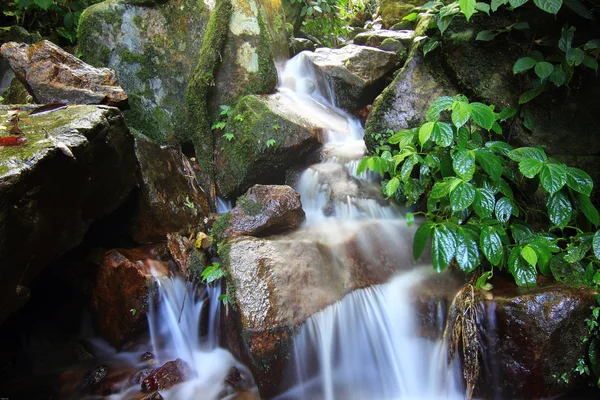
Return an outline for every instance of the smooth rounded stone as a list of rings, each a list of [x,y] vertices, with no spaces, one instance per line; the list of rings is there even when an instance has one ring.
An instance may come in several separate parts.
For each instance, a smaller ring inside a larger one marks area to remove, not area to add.
[[[101,104],[118,107],[126,107],[128,99],[127,95],[120,85],[117,76],[114,71],[107,68],[95,68],[63,50],[49,41],[45,40],[32,45],[13,42],[6,43],[0,48],[0,52],[9,62],[16,76],[27,88],[36,103],[42,104],[57,103],[80,104]]]
[[[223,237],[246,236],[254,236],[270,234],[292,229],[298,227],[304,221],[305,216],[300,199],[300,194],[287,185],[255,185],[236,201],[236,205],[230,212],[231,217],[228,226],[224,232]]]
[[[107,377],[109,371],[106,365],[102,364],[97,366],[93,369],[87,372],[81,379],[76,386],[76,390],[84,392],[88,391],[101,382]]]
[[[380,48],[381,44],[387,39],[394,39],[402,43],[407,47],[411,44],[415,34],[414,30],[374,30],[361,33],[354,37],[354,43],[356,44],[376,47]]]
[[[117,348],[147,328],[147,313],[156,293],[156,279],[169,274],[168,265],[149,257],[148,247],[143,248],[127,250],[123,249],[110,250],[105,255],[99,267],[92,297],[92,308],[97,326],[103,338]]]
[[[187,381],[192,375],[190,367],[182,359],[176,359],[175,361],[171,361],[156,369],[142,381],[141,387],[143,392],[149,393],[150,392],[166,390],[179,383]]]
[[[303,51],[315,51],[315,44],[311,40],[304,38],[291,38],[290,41],[290,55],[293,56]]]

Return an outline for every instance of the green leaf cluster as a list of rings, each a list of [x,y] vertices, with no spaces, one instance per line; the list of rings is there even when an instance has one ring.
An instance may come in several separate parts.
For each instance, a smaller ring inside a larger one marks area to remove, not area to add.
[[[502,134],[501,122],[515,115],[516,110],[507,108],[497,113],[493,107],[477,102],[471,102],[463,95],[452,97],[439,97],[430,106],[423,124],[415,128],[401,130],[388,137],[385,145],[378,146],[376,154],[363,159],[357,169],[358,174],[368,169],[382,176],[382,190],[385,195],[409,205],[427,204],[419,211],[427,220],[416,231],[413,247],[415,259],[419,258],[430,241],[434,269],[440,272],[452,263],[466,273],[472,273],[479,265],[498,269],[512,275],[517,285],[534,286],[539,273],[569,284],[600,288],[600,233],[595,229],[600,223],[599,213],[589,199],[594,185],[589,175],[580,169],[569,167],[547,156],[542,148],[532,147],[514,148],[500,139]]]
[[[203,282],[207,283],[211,283],[226,276],[226,272],[223,268],[219,262],[213,262],[212,264],[204,269],[201,274],[201,278]]]

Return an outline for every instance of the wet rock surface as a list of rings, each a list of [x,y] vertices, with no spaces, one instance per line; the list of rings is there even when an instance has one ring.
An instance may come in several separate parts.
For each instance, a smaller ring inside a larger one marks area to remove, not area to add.
[[[121,87],[115,72],[107,68],[94,68],[50,42],[45,40],[32,45],[10,42],[1,46],[0,52],[9,62],[16,76],[27,88],[36,103],[43,104],[55,103],[82,104],[101,104],[119,107],[127,107],[127,95]]]
[[[300,194],[287,185],[255,185],[246,192],[242,197],[238,198],[236,206],[230,212],[231,217],[228,226],[223,233],[223,237],[246,236],[259,236],[280,232],[298,227],[304,221],[305,216],[300,199]]]
[[[94,288],[92,303],[96,324],[102,336],[114,346],[119,347],[127,341],[133,338],[145,328],[147,323],[147,313],[156,290],[155,278],[168,275],[168,270],[165,264],[148,258],[148,252],[145,247],[143,251],[119,249],[107,252],[99,268]]]
[[[142,381],[141,387],[143,392],[151,392],[168,389],[173,386],[189,379],[191,375],[191,371],[188,365],[182,359],[176,359],[178,360],[168,362],[155,370]]]
[[[305,55],[317,71],[321,79],[327,80],[333,89],[335,103],[341,108],[350,111],[356,111],[371,103],[386,85],[391,74],[399,65],[399,60],[396,54],[365,46],[348,45],[340,49],[319,48],[314,52],[304,52]]]
[[[407,47],[411,45],[415,32],[412,30],[376,30],[374,31],[370,31],[359,33],[354,39],[354,44],[376,47],[380,48],[381,44],[387,39],[393,39],[400,42]]]
[[[133,139],[117,109],[103,106],[72,106],[27,117],[31,121],[18,124],[26,143],[19,147],[5,147],[0,150],[0,257],[3,261],[0,266],[0,322],[19,301],[18,285],[28,287],[46,265],[67,251],[79,245],[92,222],[112,212],[126,200],[135,183],[136,164],[133,149]],[[0,121],[6,121],[14,117],[15,111],[9,112],[9,107],[0,106]],[[36,106],[21,106],[21,118],[36,109]]]
[[[162,147],[140,135],[135,138],[135,150],[139,167],[138,200],[137,213],[132,224],[131,231],[133,239],[139,243],[145,243],[165,240],[167,233],[178,232],[188,233],[204,229],[204,219],[210,212],[208,198],[196,181],[195,172],[186,156],[174,148]]]

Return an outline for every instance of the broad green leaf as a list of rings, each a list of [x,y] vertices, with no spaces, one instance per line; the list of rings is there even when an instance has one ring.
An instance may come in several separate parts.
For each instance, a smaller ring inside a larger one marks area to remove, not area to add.
[[[404,163],[401,168],[400,173],[400,177],[405,183],[409,178],[415,165],[419,162],[419,158],[415,155],[413,155],[405,160]]]
[[[571,218],[572,214],[572,206],[570,201],[563,191],[558,191],[550,196],[547,202],[548,214],[551,221],[554,225],[563,228],[567,225]]]
[[[432,51],[438,47],[439,47],[440,43],[437,39],[430,39],[424,44],[423,49],[423,56],[426,56],[426,54]],[[438,25],[441,23],[439,22],[445,19],[441,18],[439,19],[438,20]],[[448,22],[448,26],[450,22],[451,21],[452,17],[448,17],[450,19]],[[445,25],[444,30],[448,27],[446,26]],[[441,27],[439,31],[442,31]]]
[[[430,197],[435,199],[444,197],[448,195],[453,190],[462,182],[462,180],[454,177],[455,178],[450,178],[445,180],[441,182],[437,182],[433,187],[430,194]]]
[[[458,0],[460,9],[461,11],[465,16],[467,20],[468,22],[470,18],[473,14],[474,14],[476,5],[476,0]]]
[[[467,229],[459,228],[456,238],[457,245],[456,258],[457,263],[463,272],[468,273],[472,272],[479,264],[480,256],[476,239],[477,237],[473,232]]]
[[[391,161],[394,162],[394,171],[396,171],[397,167],[407,158],[417,153],[411,150],[405,151],[404,149],[401,153],[396,155],[392,157]]]
[[[554,67],[551,63],[545,62],[540,62],[535,65],[534,70],[536,74],[542,81],[549,77],[553,72],[554,71]]]
[[[560,9],[562,5],[562,0],[534,0],[534,4],[539,8],[549,13],[553,14],[557,14],[557,13]]]
[[[530,111],[529,107],[522,107],[520,114],[520,117],[523,118],[523,125],[528,129],[533,132],[535,129],[536,122],[532,112]]]
[[[554,69],[553,73],[550,75],[549,80],[553,83],[558,87],[562,86],[565,83],[566,77],[562,67],[558,66],[558,67]]]
[[[538,267],[541,273],[546,276],[550,276],[551,272],[549,265],[552,259],[552,253],[548,245],[547,245],[541,241],[535,241],[529,244],[535,250],[537,257]]]
[[[559,41],[558,46],[560,50],[566,53],[571,47],[572,43],[574,37],[575,27],[563,27],[561,33],[561,37]]]
[[[521,173],[525,176],[530,179],[534,178],[540,171],[544,164],[537,159],[533,158],[527,158],[519,162],[519,169]]]
[[[495,197],[492,191],[488,189],[482,188],[477,189],[475,194],[473,203],[473,207],[475,211],[480,218],[489,218],[492,214],[495,208]]]
[[[588,196],[591,194],[593,186],[593,181],[589,175],[584,171],[576,168],[568,167],[566,169],[567,175],[566,182],[569,187],[577,192],[584,194]]]
[[[580,65],[583,61],[585,56],[585,53],[579,48],[571,48],[567,50],[566,55],[566,59],[569,65],[576,66]]]
[[[533,233],[530,227],[528,226],[516,223],[510,224],[510,229],[512,233],[512,237],[517,244],[523,243],[527,241],[532,237]]]
[[[535,266],[538,262],[538,258],[536,253],[533,248],[529,247],[530,246],[526,246],[521,249],[521,255],[525,261],[531,265],[531,266]]]
[[[478,102],[473,102],[475,103],[470,103],[471,113],[471,117],[476,124],[489,131],[496,119],[495,113],[486,105]]]
[[[600,225],[600,216],[597,209],[595,207],[591,202],[589,196],[579,193],[578,192],[577,196],[579,204],[579,207],[583,213],[590,222],[595,225]]]
[[[426,222],[420,226],[415,233],[415,237],[413,243],[413,255],[416,262],[420,258],[424,251],[427,246],[427,242],[429,242],[429,238],[434,225],[433,222]]]
[[[501,239],[498,233],[493,227],[489,226],[483,226],[481,230],[480,239],[480,246],[484,254],[489,261],[492,265],[497,266],[502,259],[503,253],[503,248]]]
[[[574,263],[580,261],[585,257],[587,252],[591,247],[591,245],[579,244],[581,245],[569,246],[567,247],[567,251],[565,255],[564,254],[564,258],[567,262]]]
[[[519,104],[524,104],[532,100],[541,94],[545,88],[545,83],[542,83],[542,84],[530,90],[528,90],[521,94],[518,101]]]
[[[455,255],[457,246],[455,232],[445,225],[439,225],[433,228],[432,249],[432,261],[434,269],[438,272],[440,272],[448,266]]]
[[[499,120],[504,121],[505,121],[515,116],[517,112],[517,109],[513,107],[509,106],[503,108],[499,114],[497,116]]]
[[[502,135],[502,129],[498,122],[494,122],[491,129],[493,132],[499,135]]]
[[[594,235],[592,243],[593,245],[593,251],[595,256],[597,260],[600,260],[600,230],[598,230]]]
[[[545,164],[542,168],[540,172],[540,181],[543,187],[551,194],[553,194],[560,190],[565,184],[567,180],[567,168],[562,164]]]
[[[402,18],[403,21],[415,21],[417,19],[418,15],[418,13],[414,12],[412,13],[411,13]]]
[[[515,62],[515,63],[513,67],[513,74],[516,74],[524,72],[529,70],[534,67],[537,63],[537,62],[534,58],[528,57],[524,57],[519,59]]]
[[[475,8],[478,12],[479,11],[486,13],[489,17],[490,13],[490,5],[486,3],[482,2],[478,2],[475,4]]]
[[[475,157],[473,152],[465,149],[466,150],[458,150],[452,154],[452,165],[454,170],[457,175],[467,181],[471,180],[476,169],[475,161]]]
[[[474,150],[476,161],[483,169],[487,174],[495,180],[497,180],[501,177],[503,165],[501,159],[497,156],[489,149],[477,149]]]
[[[511,199],[515,197],[514,196],[511,186],[503,179],[501,177],[498,181],[498,185],[500,193],[504,194],[506,196]],[[514,215],[518,217],[518,209],[514,209]]]
[[[474,186],[468,182],[460,182],[456,187],[450,194],[450,201],[453,211],[460,211],[465,209],[471,205],[474,199],[476,191]]]
[[[519,245],[512,250],[508,260],[508,264],[509,270],[513,276],[517,285],[522,286],[535,286],[537,279],[537,272],[535,268],[527,263],[521,256],[521,250]]]
[[[389,144],[397,144],[402,149],[407,146],[412,145],[415,141],[416,134],[418,131],[418,128],[404,129],[397,132],[388,139]]]
[[[583,65],[589,68],[595,70],[593,71],[598,72],[598,62],[592,57],[585,53],[583,61]]]
[[[427,112],[426,116],[426,120],[434,122],[438,119],[441,112],[447,110],[451,110],[454,99],[451,97],[446,96],[442,96],[433,101],[430,106]]]
[[[449,15],[447,16],[439,17],[437,21],[437,25],[439,30],[442,35],[445,31],[450,25],[454,17],[454,15]],[[434,48],[438,46],[440,42],[436,40],[437,45]],[[424,56],[426,53],[424,48],[424,50]],[[431,40],[427,42],[431,42]]]
[[[600,39],[594,39],[589,41],[583,46],[584,50],[589,50],[600,49]]]
[[[433,130],[432,135],[436,137],[435,142],[442,147],[446,147],[450,146],[453,142],[454,136],[453,130],[451,125],[443,122],[436,122]]]
[[[516,8],[525,4],[529,0],[509,0],[509,3],[511,7]]]
[[[433,122],[427,122],[423,124],[419,130],[419,141],[422,147],[427,141],[431,136],[435,123]]]
[[[490,141],[485,144],[485,147],[490,149],[495,152],[494,153],[505,156],[514,149],[511,146],[505,142],[501,141]]]
[[[488,30],[483,30],[479,32],[476,37],[476,40],[481,41],[489,41],[493,40],[496,36],[497,35]]]
[[[600,376],[600,337],[593,337],[588,348],[588,357],[593,372],[596,377]],[[596,315],[595,317],[596,321],[598,318]]]
[[[388,198],[393,196],[396,192],[400,184],[400,181],[398,177],[395,177],[388,181],[388,182],[385,187],[385,193]]]
[[[590,10],[579,0],[564,0],[564,5],[573,11],[580,16],[589,20],[593,20],[594,16]]]
[[[378,173],[383,176],[388,171],[389,167],[389,163],[385,160],[378,156],[372,156],[362,159],[358,166],[356,173],[359,174],[365,171],[367,168],[373,171]]]
[[[44,10],[46,10],[53,4],[53,0],[34,0],[34,3],[40,8]]]
[[[491,10],[494,12],[502,5],[508,4],[508,0],[492,0],[491,3]]]
[[[407,212],[405,216],[405,218],[406,222],[409,227],[413,225],[415,220],[414,214],[410,212]]]
[[[452,114],[451,118],[454,125],[459,128],[467,122],[471,116],[471,112],[469,104],[465,102],[461,101],[455,100],[452,106]]]
[[[550,269],[554,278],[558,281],[574,287],[579,286],[585,282],[586,270],[580,262],[570,263],[565,260],[563,254],[559,254],[554,256],[550,264]]]
[[[504,223],[508,222],[513,211],[514,207],[510,199],[506,197],[501,197],[496,204],[495,209],[496,218],[500,221]]]
[[[530,147],[523,147],[512,150],[508,153],[508,157],[512,160],[516,162],[520,162],[526,159],[531,158],[535,159],[539,161],[543,162],[547,161],[547,157],[544,151],[538,148]]]

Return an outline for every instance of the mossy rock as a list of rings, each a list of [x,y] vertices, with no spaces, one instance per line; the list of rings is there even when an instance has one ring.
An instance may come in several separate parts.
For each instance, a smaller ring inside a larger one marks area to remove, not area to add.
[[[413,8],[425,4],[428,0],[381,0],[380,9],[380,14],[382,18],[384,27],[388,28],[397,23],[401,22],[404,17],[412,12]]]
[[[13,78],[10,82],[10,84],[6,90],[2,93],[2,97],[4,97],[3,104],[28,104],[33,102],[32,96],[28,92],[26,87],[17,79]]]

